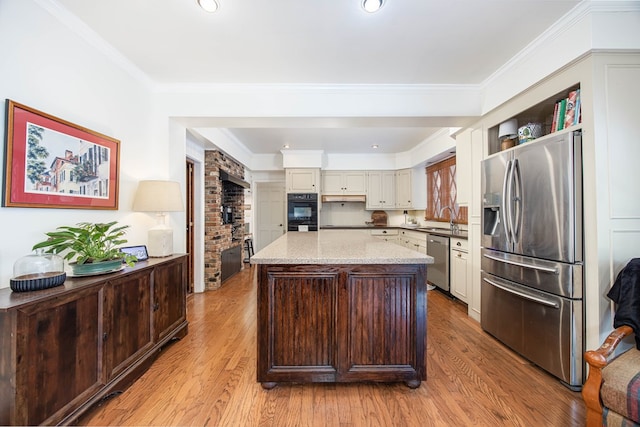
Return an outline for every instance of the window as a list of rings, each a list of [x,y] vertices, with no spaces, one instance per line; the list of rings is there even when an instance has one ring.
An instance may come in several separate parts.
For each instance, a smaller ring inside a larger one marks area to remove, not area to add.
[[[440,221],[444,221],[449,222],[451,214],[450,210],[444,207],[450,207],[453,211],[455,223],[468,224],[468,211],[467,207],[461,207],[457,205],[456,167],[456,157],[454,156],[426,168],[427,182],[427,208],[425,212],[425,220]]]

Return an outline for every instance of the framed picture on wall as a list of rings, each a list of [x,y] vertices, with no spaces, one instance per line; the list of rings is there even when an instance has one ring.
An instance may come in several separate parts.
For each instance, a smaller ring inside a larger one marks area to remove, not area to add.
[[[6,100],[6,120],[4,182],[2,205],[8,207],[91,209],[118,210],[119,171],[119,147],[120,141],[50,115],[10,100]]]

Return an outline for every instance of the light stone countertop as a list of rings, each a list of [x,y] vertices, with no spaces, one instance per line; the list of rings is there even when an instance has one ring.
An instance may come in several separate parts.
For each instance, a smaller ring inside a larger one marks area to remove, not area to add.
[[[287,232],[269,245],[250,257],[251,264],[429,264],[433,263],[433,257],[371,236],[368,230],[343,230],[322,230],[315,232]]]

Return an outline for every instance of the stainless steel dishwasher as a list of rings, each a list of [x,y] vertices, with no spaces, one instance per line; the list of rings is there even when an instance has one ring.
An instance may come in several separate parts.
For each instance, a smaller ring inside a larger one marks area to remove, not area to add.
[[[427,266],[427,281],[443,290],[448,292],[450,291],[449,268],[449,259],[450,255],[449,248],[449,237],[427,233],[427,255],[434,257],[434,263]]]

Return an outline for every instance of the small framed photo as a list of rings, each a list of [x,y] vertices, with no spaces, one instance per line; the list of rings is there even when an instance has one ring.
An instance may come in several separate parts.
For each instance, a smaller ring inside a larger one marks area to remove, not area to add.
[[[140,261],[146,260],[149,258],[147,250],[147,247],[144,245],[139,245],[137,246],[122,247],[121,246],[120,251],[124,253],[136,256],[139,262]]]

